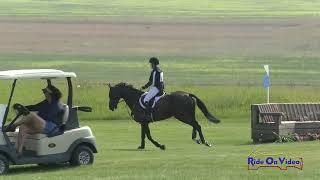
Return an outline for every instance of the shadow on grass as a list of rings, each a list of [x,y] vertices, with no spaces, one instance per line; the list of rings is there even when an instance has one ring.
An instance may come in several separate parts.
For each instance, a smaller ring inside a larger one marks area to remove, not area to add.
[[[240,146],[247,145],[256,145],[258,144],[251,141],[245,141],[247,142],[243,142],[239,144]]]
[[[110,149],[113,151],[119,151],[132,152],[136,152],[143,151],[141,152],[146,151],[151,151],[151,149],[142,149],[144,150],[138,149],[128,149],[130,148],[126,149],[121,149],[117,148],[119,149]]]
[[[277,144],[285,144],[283,143],[279,143],[271,141],[264,142],[260,142],[246,141],[248,142],[244,142],[239,144],[240,146],[251,145],[253,146],[258,145],[262,145]]]
[[[21,166],[14,166],[10,167],[9,172],[8,171],[7,175],[16,175],[30,173],[36,173],[47,172],[63,170],[75,168],[75,167],[68,164],[60,164],[56,165],[39,165]]]

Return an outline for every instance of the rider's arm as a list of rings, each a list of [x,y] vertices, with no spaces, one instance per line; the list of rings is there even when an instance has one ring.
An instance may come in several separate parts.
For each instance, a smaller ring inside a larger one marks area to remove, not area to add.
[[[38,111],[43,104],[44,104],[46,100],[43,101],[34,105],[29,105],[25,107],[30,111]]]
[[[150,86],[151,86],[153,79],[153,71],[152,71],[150,76],[149,79],[148,83],[143,86],[142,85],[142,89],[145,89],[149,87]]]

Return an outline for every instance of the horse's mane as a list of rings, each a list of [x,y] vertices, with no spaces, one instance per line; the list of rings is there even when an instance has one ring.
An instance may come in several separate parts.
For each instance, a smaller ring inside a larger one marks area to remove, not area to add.
[[[117,84],[113,87],[128,87],[133,88],[133,85],[123,82],[121,82]]]
[[[121,82],[117,84],[113,87],[124,87],[137,91],[141,91],[135,88],[134,87],[134,86],[128,83],[122,82]]]

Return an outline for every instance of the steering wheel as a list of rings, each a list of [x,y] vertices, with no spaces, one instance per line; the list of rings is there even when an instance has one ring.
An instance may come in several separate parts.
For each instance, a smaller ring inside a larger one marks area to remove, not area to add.
[[[17,116],[16,114],[15,118],[9,123],[10,124],[4,127],[5,132],[11,131],[15,131],[15,129],[12,129],[12,126],[21,115],[28,115],[30,113],[28,109],[24,106],[20,104],[14,104],[13,106],[13,110],[14,108],[17,112]]]
[[[17,114],[27,115],[31,112],[24,106],[18,103],[17,103],[13,105],[13,109],[14,109],[19,113]]]

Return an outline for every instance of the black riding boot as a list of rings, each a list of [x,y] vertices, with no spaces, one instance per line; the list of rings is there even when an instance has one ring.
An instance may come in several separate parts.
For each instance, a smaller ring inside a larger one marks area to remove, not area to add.
[[[145,113],[146,117],[146,120],[152,120],[152,104],[149,102],[147,102],[146,105]]]

